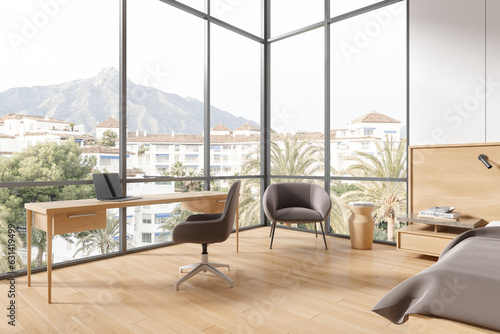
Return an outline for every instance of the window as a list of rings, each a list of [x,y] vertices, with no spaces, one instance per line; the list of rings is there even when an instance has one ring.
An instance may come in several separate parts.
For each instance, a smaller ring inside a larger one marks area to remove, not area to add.
[[[159,163],[168,163],[169,161],[169,155],[167,154],[156,154],[156,162]]]
[[[25,189],[46,197],[35,200],[81,199],[94,197],[92,187],[80,184],[93,171],[119,172],[121,144],[126,143],[127,174],[125,181],[130,195],[212,190],[227,191],[234,177],[244,176],[241,196],[240,221],[242,226],[261,224],[260,200],[262,181],[270,178],[272,182],[299,181],[321,183],[328,182],[339,201],[336,210],[338,217],[346,214],[343,195],[355,192],[361,201],[372,195],[375,190],[397,188],[398,205],[405,201],[401,187],[406,182],[406,169],[402,169],[380,184],[371,183],[354,167],[374,158],[381,159],[391,141],[400,152],[405,149],[406,103],[406,19],[403,2],[330,23],[330,41],[325,40],[325,0],[271,0],[271,36],[281,38],[271,39],[271,80],[267,83],[261,77],[263,66],[261,32],[261,0],[229,1],[179,0],[185,4],[210,15],[203,18],[170,5],[171,1],[145,0],[127,0],[127,48],[123,55],[127,60],[127,135],[118,142],[98,124],[111,117],[109,128],[116,132],[119,127],[119,1],[73,0],[69,6],[58,0],[59,13],[47,26],[37,27],[37,34],[26,43],[14,44],[7,39],[5,48],[0,48],[1,93],[17,86],[29,93],[16,95],[21,108],[5,105],[7,111],[29,110],[46,111],[42,104],[47,98],[50,103],[50,119],[44,114],[22,118],[10,117],[4,119],[0,141],[2,160],[13,173],[20,170],[9,158],[11,152],[22,156],[24,161],[38,157],[40,165],[57,157],[50,175],[31,180],[14,175],[19,184],[4,186],[10,180],[0,180],[0,197],[18,196],[22,200],[5,211],[21,213],[23,202],[33,201]],[[170,230],[187,215],[177,202],[165,207],[156,206],[127,209],[127,229],[109,237],[113,245],[126,232],[127,249],[171,240]],[[23,37],[22,20],[32,18],[34,7],[27,8],[22,2],[4,1],[0,6],[0,31],[5,37],[13,33]],[[373,0],[330,1],[332,18],[380,1]],[[261,133],[271,137],[271,169],[261,176]],[[386,227],[387,221],[381,220],[375,238],[391,240],[392,226]],[[264,114],[261,103],[262,89],[270,89],[270,114]],[[52,88],[42,102],[28,90],[35,86]],[[221,122],[223,131],[206,136],[205,125],[215,126]],[[332,216],[332,232],[348,233],[345,227],[337,228],[342,221]],[[61,182],[61,187],[45,187],[35,183],[42,180]],[[367,34],[370,43],[359,45],[359,33]],[[330,55],[330,73],[324,73],[325,55]],[[172,182],[153,180],[163,176],[183,178]],[[65,249],[67,244],[56,237],[53,245]],[[270,128],[261,128],[261,120],[270,117]],[[55,261],[60,262],[86,254],[80,252]],[[118,213],[108,216],[108,224],[116,224]],[[332,182],[329,176],[342,176],[343,183]],[[324,121],[330,117],[330,133],[326,134]],[[214,23],[213,18],[231,24],[227,27]],[[70,173],[57,167],[73,165]],[[325,81],[330,78],[330,91],[325,91]],[[330,156],[330,168],[326,168],[324,158]],[[6,220],[21,222],[14,214]],[[208,107],[211,119],[205,119],[204,112]],[[95,248],[90,255],[100,255],[100,249]],[[0,263],[0,279],[6,274]],[[210,73],[210,81],[205,83],[205,73]],[[71,105],[75,112],[63,113]],[[88,17],[92,17],[92,26],[87,25]],[[303,28],[318,23],[318,28]],[[330,147],[330,154],[325,154],[325,146]],[[211,49],[204,50],[208,40]],[[110,252],[121,252],[116,246]],[[26,238],[21,236],[21,248]]]
[[[152,219],[150,214],[143,214],[142,217],[142,223],[145,224],[152,224]]]
[[[348,150],[349,148],[349,144],[346,142],[338,142],[337,145],[337,149],[340,150]]]
[[[272,61],[271,65],[272,77],[271,90],[272,94],[271,105],[271,128],[276,132],[271,135],[271,141],[277,145],[274,149],[274,158],[271,158],[271,170],[280,175],[291,173],[295,175],[324,175],[324,163],[321,148],[324,142],[324,29],[316,29],[274,43],[272,47]],[[294,164],[302,167],[294,169]],[[299,164],[293,157],[300,159]]]
[[[146,243],[147,244],[152,243],[151,233],[142,233],[142,243]]]

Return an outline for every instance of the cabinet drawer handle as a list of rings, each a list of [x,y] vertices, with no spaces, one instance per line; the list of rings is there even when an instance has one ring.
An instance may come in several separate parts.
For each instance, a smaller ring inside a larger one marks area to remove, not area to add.
[[[218,203],[222,203],[227,201],[226,200],[217,200]]]
[[[97,214],[95,213],[87,213],[89,214],[84,214],[72,215],[68,215],[68,218],[74,218],[83,217],[94,216]]]

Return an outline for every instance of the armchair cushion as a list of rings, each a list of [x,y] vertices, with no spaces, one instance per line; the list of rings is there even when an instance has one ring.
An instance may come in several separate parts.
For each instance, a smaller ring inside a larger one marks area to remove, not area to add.
[[[280,222],[314,222],[312,221],[320,222],[324,220],[321,214],[315,210],[301,207],[288,207],[290,208],[285,208],[277,210],[275,215],[275,219]]]

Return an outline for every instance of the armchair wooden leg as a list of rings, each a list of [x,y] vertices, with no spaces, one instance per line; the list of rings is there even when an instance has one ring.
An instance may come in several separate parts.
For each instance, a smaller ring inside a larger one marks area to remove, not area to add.
[[[276,222],[273,222],[271,230],[271,238],[270,249],[272,249],[272,247],[275,231],[276,226]]]
[[[328,250],[326,239],[324,230],[323,225],[323,224],[321,221],[320,224],[322,232],[325,245],[326,250]],[[324,223],[326,224],[326,220]],[[325,227],[326,229],[326,226]]]
[[[318,236],[317,229],[317,225],[315,222],[314,225],[316,237]]]

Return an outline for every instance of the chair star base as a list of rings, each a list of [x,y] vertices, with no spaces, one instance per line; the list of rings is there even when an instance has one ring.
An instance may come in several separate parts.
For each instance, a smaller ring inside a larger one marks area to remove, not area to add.
[[[227,276],[217,269],[217,267],[225,267],[229,271],[231,266],[227,264],[216,263],[212,263],[208,262],[208,254],[201,253],[201,262],[193,264],[181,266],[179,269],[179,273],[181,273],[188,268],[192,270],[185,276],[178,280],[175,284],[175,290],[178,290],[180,285],[181,284],[192,277],[201,272],[206,272],[208,271],[225,280],[229,282],[232,289],[233,285],[233,280]],[[203,250],[206,251],[206,245]]]

